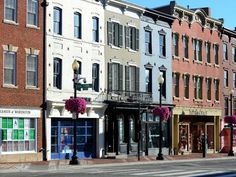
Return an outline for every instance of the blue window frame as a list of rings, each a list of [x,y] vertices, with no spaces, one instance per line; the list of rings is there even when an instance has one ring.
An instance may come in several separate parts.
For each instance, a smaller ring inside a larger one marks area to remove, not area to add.
[[[57,119],[53,119],[52,121],[51,134],[51,158],[54,159],[70,159],[73,154],[73,120]],[[81,118],[77,120],[76,136],[77,140],[77,156],[80,158],[92,158],[96,157],[96,138],[95,120],[93,119],[81,119]]]

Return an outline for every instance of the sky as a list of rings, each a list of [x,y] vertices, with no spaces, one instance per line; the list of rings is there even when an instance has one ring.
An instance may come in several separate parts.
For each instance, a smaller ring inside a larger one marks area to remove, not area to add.
[[[236,26],[236,0],[176,0],[176,3],[179,5],[187,8],[187,5],[189,5],[189,8],[209,7],[210,7],[211,11],[211,17],[216,19],[223,18],[224,20],[224,27],[229,29],[234,30]],[[152,8],[169,4],[170,2],[170,0],[126,0],[126,1],[145,7]]]

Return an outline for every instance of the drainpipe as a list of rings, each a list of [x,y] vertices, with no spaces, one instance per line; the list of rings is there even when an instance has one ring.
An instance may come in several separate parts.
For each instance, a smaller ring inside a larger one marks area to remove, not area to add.
[[[42,1],[41,5],[43,8],[43,107],[43,111],[42,128],[42,145],[43,161],[47,161],[47,146],[46,129],[46,120],[47,114],[46,109],[47,111],[46,96],[46,18],[47,14],[46,13],[46,9],[49,4],[47,1],[48,0],[43,0],[43,3]]]

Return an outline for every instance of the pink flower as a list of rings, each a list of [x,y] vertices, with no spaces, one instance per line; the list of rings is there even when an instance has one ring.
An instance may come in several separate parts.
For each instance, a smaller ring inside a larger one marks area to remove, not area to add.
[[[161,119],[165,121],[167,121],[168,120],[170,116],[170,112],[168,107],[156,107],[155,109],[154,107],[153,114],[156,116],[160,116]]]
[[[85,99],[79,98],[71,98],[67,100],[66,99],[65,105],[65,109],[71,112],[72,113],[79,113],[84,114],[86,111],[86,103]]]

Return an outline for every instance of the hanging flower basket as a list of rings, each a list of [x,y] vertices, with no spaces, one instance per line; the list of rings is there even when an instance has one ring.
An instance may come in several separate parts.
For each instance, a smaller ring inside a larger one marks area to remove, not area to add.
[[[225,116],[224,119],[225,123],[232,124],[236,124],[236,116]]]
[[[167,121],[169,119],[170,115],[170,111],[168,107],[157,107],[153,109],[153,113],[155,116],[159,116],[163,121]]]
[[[85,99],[81,98],[71,98],[67,100],[66,99],[65,105],[65,109],[71,112],[72,113],[77,113],[84,114],[86,111],[86,103]]]

